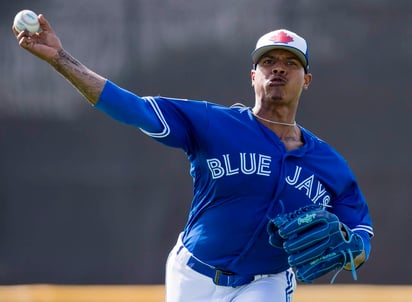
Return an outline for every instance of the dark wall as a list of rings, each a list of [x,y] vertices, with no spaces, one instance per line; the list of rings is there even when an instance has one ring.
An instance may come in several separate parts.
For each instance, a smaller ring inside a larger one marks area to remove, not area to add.
[[[412,15],[412,2],[398,0],[394,1],[260,1],[259,6],[251,0],[197,2],[193,1],[98,1],[44,1],[30,2],[0,3],[0,31],[3,38],[0,101],[0,283],[163,283],[165,260],[186,220],[192,194],[188,163],[182,151],[161,146],[133,128],[117,123],[94,109],[67,83],[48,66],[20,48],[10,30],[13,17],[18,10],[28,8],[44,13],[59,34],[66,49],[88,66],[126,88],[141,95],[163,95],[208,100],[227,105],[240,101],[252,106],[253,96],[249,78],[251,65],[249,56],[258,37],[266,32],[283,26],[306,36],[310,44],[310,64],[314,79],[310,89],[302,97],[298,122],[329,142],[345,156],[358,178],[369,204],[376,231],[370,262],[359,270],[359,283],[411,284],[412,280],[412,265],[407,261],[411,247],[411,230],[407,227],[412,209],[412,169],[409,119],[412,111],[410,81],[412,39],[409,28]],[[352,282],[350,274],[342,274],[337,282]]]

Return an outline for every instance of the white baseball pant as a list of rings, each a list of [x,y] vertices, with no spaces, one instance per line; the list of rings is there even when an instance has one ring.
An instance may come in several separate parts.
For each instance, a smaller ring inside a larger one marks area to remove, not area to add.
[[[252,301],[257,302],[263,301],[267,302],[271,301],[276,302],[291,302],[296,285],[296,281],[294,273],[291,268],[285,271],[277,274],[265,275],[257,275],[251,283],[233,288],[229,286],[223,286],[215,285],[210,277],[205,276],[195,271],[186,264],[191,254],[183,245],[179,235],[177,243],[170,253],[167,260],[166,271],[166,302],[248,302]]]

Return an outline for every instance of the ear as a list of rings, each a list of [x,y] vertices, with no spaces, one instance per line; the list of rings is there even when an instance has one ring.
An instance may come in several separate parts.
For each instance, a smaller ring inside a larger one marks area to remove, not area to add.
[[[306,90],[308,89],[310,84],[312,80],[312,74],[310,73],[308,73],[304,75],[304,82],[303,89]]]
[[[254,86],[255,76],[255,71],[253,68],[251,71],[251,82],[252,88]]]

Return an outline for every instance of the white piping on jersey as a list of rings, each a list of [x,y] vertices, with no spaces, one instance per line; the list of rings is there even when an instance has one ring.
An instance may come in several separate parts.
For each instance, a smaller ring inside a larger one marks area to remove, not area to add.
[[[144,130],[140,128],[141,131],[146,134],[152,137],[157,138],[163,138],[169,135],[170,133],[170,128],[165,119],[158,105],[154,99],[153,97],[141,97],[144,99],[149,102],[152,107],[154,111],[154,112],[164,127],[162,132],[156,133],[149,132]]]
[[[373,228],[371,226],[365,225],[357,225],[356,227],[351,229],[353,231],[364,231],[368,233],[373,236],[374,235]]]

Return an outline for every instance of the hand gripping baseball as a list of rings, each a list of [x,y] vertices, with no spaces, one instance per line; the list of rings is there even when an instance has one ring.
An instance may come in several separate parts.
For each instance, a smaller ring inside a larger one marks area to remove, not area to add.
[[[38,18],[41,30],[40,32],[32,33],[26,30],[24,31],[18,32],[14,26],[12,28],[14,34],[16,38],[19,42],[19,45],[33,54],[38,57],[48,62],[52,61],[54,57],[56,57],[58,52],[62,49],[62,45],[60,40],[57,36],[49,23],[41,13]]]
[[[281,214],[270,220],[268,224],[269,242],[272,246],[284,248],[288,256],[288,261],[290,265],[296,269],[296,276],[298,280],[305,282],[310,282],[334,270],[338,270],[331,282],[333,282],[337,274],[349,264],[353,274],[354,279],[356,280],[356,270],[354,258],[362,253],[364,248],[362,238],[357,234],[351,231],[347,226],[340,222],[337,216],[325,210],[318,206],[311,205],[286,214]]]

